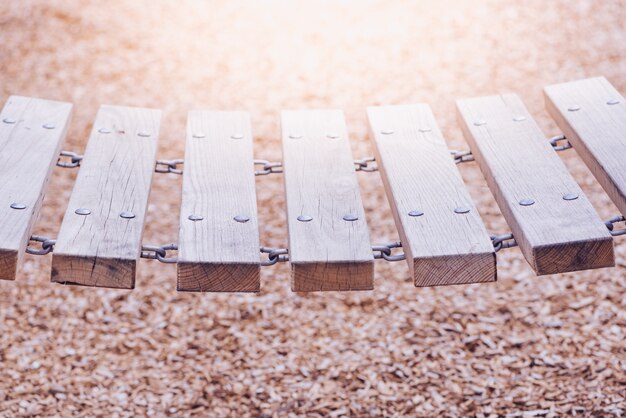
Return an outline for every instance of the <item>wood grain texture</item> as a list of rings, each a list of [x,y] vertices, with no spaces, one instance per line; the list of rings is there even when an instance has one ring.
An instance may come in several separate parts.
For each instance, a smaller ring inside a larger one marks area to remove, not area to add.
[[[283,111],[282,116],[282,135],[284,174],[289,236],[289,254],[291,269],[291,286],[293,291],[368,290],[373,288],[374,264],[369,236],[343,115],[340,110],[309,110],[305,111]],[[347,221],[343,219],[347,214],[358,218],[354,221]],[[303,222],[298,220],[298,216],[311,217],[311,221]]]
[[[59,234],[52,261],[52,281],[60,283],[102,287],[133,289],[135,284],[136,265],[140,255],[144,221],[155,163],[161,113],[159,110],[104,105],[98,112]],[[75,213],[80,208],[87,209],[92,213],[86,217]],[[131,219],[123,219],[120,214],[127,211],[136,215]]]
[[[16,96],[10,96],[0,114],[0,280],[15,280],[17,272],[30,237],[32,228],[38,216],[47,186],[48,180],[58,158],[61,146],[65,138],[73,106],[69,103]],[[14,209],[10,207],[15,203],[23,205],[24,209]]]
[[[375,145],[376,158],[411,272],[416,286],[432,286],[496,281],[496,261],[494,247],[477,210],[474,206],[429,106],[424,104],[368,108],[371,136]],[[455,208],[469,208],[467,213],[456,213]],[[411,214],[424,213],[418,217]]]
[[[462,100],[457,101],[458,116],[465,136],[494,196],[524,255],[538,275],[614,266],[613,241],[605,226],[580,188],[570,175],[517,95],[504,95]],[[530,198],[536,203],[524,207],[519,202]],[[574,194],[579,197],[574,200],[566,200],[562,197],[567,194]]]
[[[544,89],[544,96],[548,111],[574,148],[623,215],[626,215],[626,99],[603,77],[588,79],[549,86]]]
[[[260,268],[259,237],[251,129],[249,115],[244,112],[190,112],[188,119],[178,253],[178,291],[218,292],[258,292],[260,288]],[[244,216],[249,219],[246,223],[234,221],[236,216]],[[201,216],[203,220],[191,221],[189,215]]]

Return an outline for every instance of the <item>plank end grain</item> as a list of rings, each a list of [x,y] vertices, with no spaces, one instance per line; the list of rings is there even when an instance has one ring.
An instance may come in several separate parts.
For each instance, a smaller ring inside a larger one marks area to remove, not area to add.
[[[291,263],[291,271],[292,275],[291,284],[292,291],[297,292],[328,291],[358,291],[373,290],[374,260],[356,263],[352,262],[334,262],[325,264],[315,263]]]
[[[178,267],[177,290],[183,292],[260,292],[260,264],[228,263],[213,263],[209,264],[204,262],[195,263],[191,262],[179,262]]]
[[[97,257],[69,255],[55,252],[52,262],[51,282],[67,285],[78,285],[96,287],[124,289],[131,290],[135,288],[136,266],[137,263],[135,259],[116,259]]]
[[[428,258],[414,258],[411,266],[416,287],[426,287],[456,285],[494,282],[497,280],[496,257],[495,252],[484,252],[463,255],[439,256]]]

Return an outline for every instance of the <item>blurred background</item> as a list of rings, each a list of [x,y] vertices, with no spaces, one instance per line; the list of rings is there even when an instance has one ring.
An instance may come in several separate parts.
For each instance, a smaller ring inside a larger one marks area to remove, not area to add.
[[[175,268],[141,259],[135,291],[66,287],[49,283],[50,257],[27,256],[18,281],[0,283],[0,413],[4,416],[480,416],[620,416],[626,413],[626,240],[616,239],[617,268],[536,278],[517,248],[498,253],[499,281],[492,284],[414,289],[405,263],[378,263],[374,292],[297,294],[290,291],[287,264],[264,269],[260,294],[183,294],[175,292]],[[339,108],[345,111],[355,159],[372,154],[364,108],[369,105],[429,102],[451,148],[466,148],[455,119],[455,99],[514,91],[520,95],[548,137],[560,133],[543,108],[542,88],[548,84],[604,75],[623,95],[626,91],[626,2],[614,0],[580,1],[550,0],[419,1],[363,0],[326,1],[6,0],[0,2],[0,102],[15,94],[74,102],[74,116],[65,148],[82,153],[98,107],[102,104],[154,107],[163,110],[159,158],[182,158],[186,115],[192,109],[246,110],[252,114],[256,158],[280,160],[279,110],[297,108]],[[144,243],[176,242],[181,177],[160,175],[154,178]],[[279,175],[257,179],[262,245],[281,247],[287,244],[282,180]],[[387,242],[398,238],[378,174],[358,173],[373,243]],[[35,233],[56,237],[76,173],[58,168],[53,177]],[[477,166],[466,164],[459,168],[490,232],[509,232]],[[572,149],[559,154],[604,219],[618,213]]]

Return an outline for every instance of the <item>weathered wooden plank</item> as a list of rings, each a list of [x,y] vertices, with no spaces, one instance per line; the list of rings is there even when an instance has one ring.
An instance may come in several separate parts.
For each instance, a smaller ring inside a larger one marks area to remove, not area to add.
[[[496,261],[494,247],[457,169],[429,106],[424,104],[367,108],[372,136],[374,140],[377,161],[411,272],[416,286],[432,286],[496,281]]]
[[[549,112],[575,149],[623,215],[626,215],[626,99],[603,77],[589,79],[549,86],[544,89],[545,101]]]
[[[539,275],[603,267],[614,266],[613,239],[578,185],[569,174],[560,158],[555,153],[517,95],[503,95],[457,101],[458,114],[465,136],[494,196],[520,247],[527,260]]]
[[[101,106],[93,127],[56,244],[52,264],[52,281],[67,284],[130,289],[134,288],[137,262],[140,255],[144,221],[155,162],[161,114],[160,110],[112,106]]]
[[[351,290],[367,290],[373,288],[374,266],[370,240],[348,140],[347,130],[342,112],[338,110],[310,110],[306,111],[283,111],[282,116],[282,131],[283,157],[289,236],[289,254],[292,276],[291,286],[294,291]]]
[[[178,291],[226,292],[258,292],[260,288],[260,258],[252,140],[249,115],[244,112],[190,112],[188,119],[178,253]]]
[[[65,138],[73,106],[69,103],[16,96],[10,96],[0,115],[0,280],[15,280],[17,272],[30,236],[32,228],[37,219],[52,169],[58,159],[60,148]]]

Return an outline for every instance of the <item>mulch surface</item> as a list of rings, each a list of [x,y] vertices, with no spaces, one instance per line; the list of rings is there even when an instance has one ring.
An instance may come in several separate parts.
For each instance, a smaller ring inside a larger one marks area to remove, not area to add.
[[[626,414],[626,240],[616,239],[617,268],[536,277],[517,248],[498,253],[499,281],[492,284],[414,289],[405,263],[377,263],[376,289],[370,292],[297,294],[290,291],[287,264],[264,269],[260,294],[182,294],[175,291],[175,268],[142,259],[135,291],[67,287],[49,283],[50,257],[27,256],[18,281],[0,283],[0,415],[5,416],[320,416],[512,416],[621,416]],[[256,158],[281,159],[278,121],[281,108],[344,108],[355,158],[371,154],[365,111],[367,105],[429,102],[451,148],[466,148],[455,118],[454,99],[509,91],[519,93],[547,136],[560,133],[543,108],[543,85],[604,74],[622,93],[626,93],[626,10],[621,1],[414,1],[262,1],[60,1],[13,0],[0,2],[0,100],[19,94],[74,102],[76,108],[66,148],[82,152],[99,104],[156,107],[164,110],[159,158],[182,157],[186,114],[190,109],[240,109],[252,112]],[[155,178],[144,242],[158,244],[176,241],[181,177],[160,175]],[[279,247],[286,245],[283,187],[280,175],[257,179],[262,244]],[[398,239],[379,174],[358,174],[374,243]],[[56,237],[76,172],[56,169],[35,233]],[[509,231],[475,163],[459,167],[490,232],[501,233]],[[559,154],[604,219],[618,213],[574,151]]]

